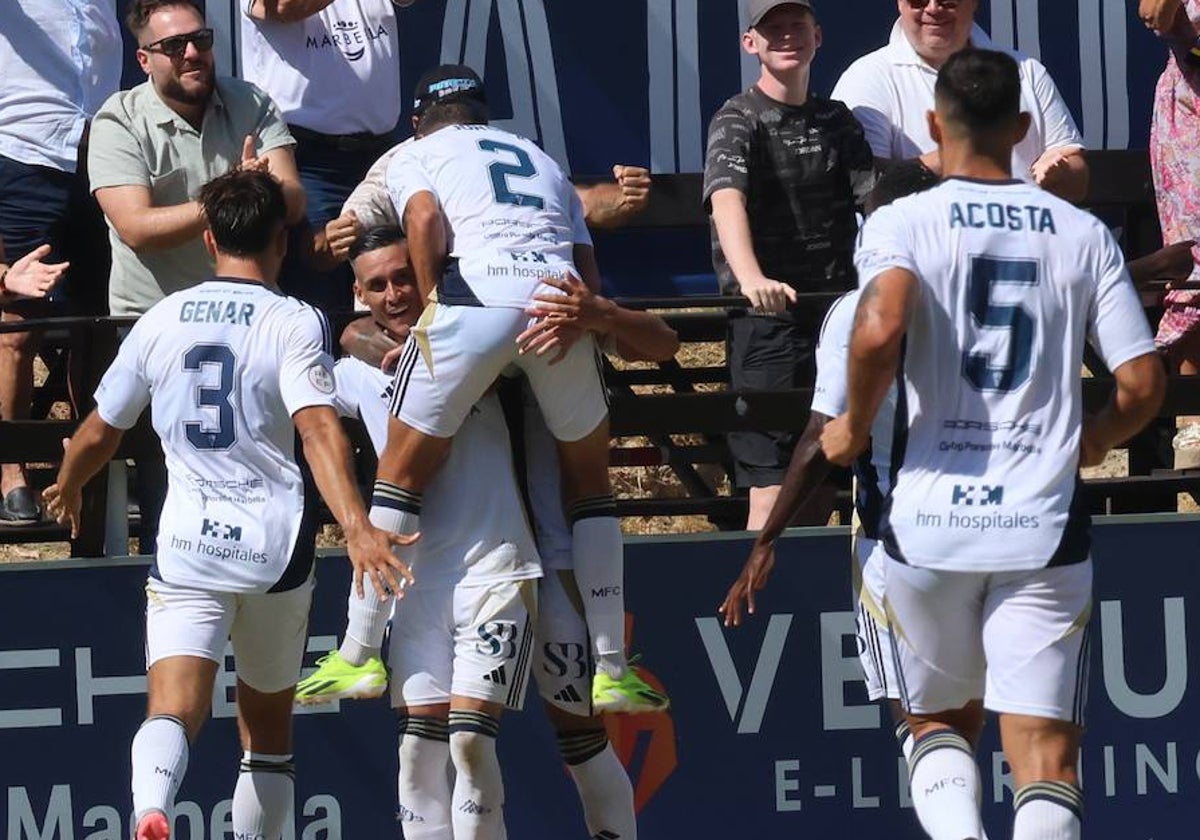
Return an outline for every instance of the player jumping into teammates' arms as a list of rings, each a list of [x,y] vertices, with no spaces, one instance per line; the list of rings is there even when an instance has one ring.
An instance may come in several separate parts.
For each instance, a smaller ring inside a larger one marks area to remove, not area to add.
[[[517,496],[514,484],[496,507],[487,497],[512,476],[509,435],[491,393],[483,398],[457,435],[449,461],[427,490],[421,542],[413,556],[418,582],[408,590],[402,609],[393,610],[390,652],[393,704],[402,716],[399,782],[401,819],[410,840],[446,838],[452,824],[470,819],[472,826],[454,828],[458,837],[478,826],[493,831],[500,817],[491,810],[502,789],[493,749],[453,748],[453,740],[472,738],[490,747],[485,735],[463,728],[463,711],[494,718],[522,694],[527,671],[505,653],[529,645],[529,627],[514,628],[510,645],[502,643],[488,661],[477,649],[479,621],[470,605],[486,599],[498,586],[480,582],[519,544],[533,557],[522,511],[503,507]],[[591,714],[588,631],[579,613],[571,564],[571,534],[562,512],[555,446],[532,399],[526,401],[524,436],[532,511],[548,573],[539,583],[531,656],[541,693],[558,734],[560,749],[578,788],[590,837],[606,831],[624,838],[636,838],[632,787],[609,742],[602,723]],[[402,345],[418,316],[419,295],[400,230],[392,226],[368,229],[352,251],[356,294],[372,314],[346,328],[342,344],[351,354],[336,365],[338,389],[344,412],[362,416],[377,452],[385,446],[392,378],[377,366],[398,342]],[[538,304],[581,327],[611,337],[614,349],[628,359],[671,358],[679,346],[676,334],[655,314],[626,311],[592,293],[579,281],[550,280],[562,294],[542,297]],[[486,556],[477,549],[482,525],[504,543]],[[445,602],[451,589],[457,613],[472,617],[468,624],[456,629]],[[468,798],[486,805],[487,815],[460,808]],[[458,777],[452,791],[446,767],[453,759]],[[531,342],[550,331],[540,324],[526,338]],[[372,684],[382,686],[388,677],[380,664]],[[484,470],[492,478],[486,485],[470,479]],[[444,558],[461,556],[466,561],[446,566]],[[483,495],[476,501],[463,497],[473,492]],[[494,514],[479,521],[480,509]],[[519,609],[510,597],[499,600]]]
[[[471,69],[449,64],[427,74],[419,83],[417,140],[397,153],[388,169],[387,184],[407,234],[410,254],[423,298],[436,291],[436,302],[427,309],[398,367],[387,446],[381,457],[372,508],[372,521],[396,533],[414,533],[419,527],[423,493],[449,451],[452,438],[474,404],[509,364],[518,365],[528,378],[558,445],[564,468],[564,496],[577,548],[574,557],[597,666],[592,693],[600,711],[654,711],[666,708],[668,700],[627,667],[624,646],[623,547],[608,475],[608,418],[606,397],[591,336],[558,344],[558,355],[522,351],[516,341],[530,323],[526,311],[537,293],[554,291],[545,279],[575,274],[594,290],[599,288],[598,269],[578,196],[556,163],[529,140],[489,126],[482,84]],[[350,601],[351,619],[345,642],[312,679],[344,674],[377,656],[391,605],[368,594]],[[546,340],[560,341],[555,331],[570,332],[551,323]],[[329,697],[345,696],[331,680]]]
[[[228,639],[232,639],[238,675],[237,698],[243,754],[231,811],[235,835],[280,840],[291,817],[293,798],[291,704],[305,646],[312,589],[315,524],[306,515],[303,485],[294,450],[297,432],[318,487],[345,534],[356,577],[366,573],[396,589],[411,576],[390,549],[415,540],[383,532],[369,523],[349,466],[349,446],[334,407],[334,383],[327,324],[317,310],[279,293],[276,278],[286,249],[285,202],[279,183],[266,172],[242,169],[216,179],[203,188],[200,199],[209,227],[202,235],[217,264],[215,278],[158,302],[133,328],[96,392],[97,407],[72,438],[56,483],[44,493],[50,514],[77,531],[83,485],[111,460],[123,435],[149,404],[167,460],[169,480],[156,558],[147,582],[147,716],[131,744],[135,840],[165,840],[171,836],[169,815],[187,767],[189,748],[209,713],[214,682]]]
[[[849,464],[869,444],[871,424],[899,369],[892,488],[882,507],[879,533],[885,547],[885,602],[903,703],[914,741],[909,764],[913,806],[923,827],[933,840],[981,839],[979,774],[973,754],[986,708],[999,713],[1001,742],[1015,779],[1013,840],[1073,840],[1080,837],[1083,800],[1076,771],[1083,716],[1092,579],[1089,521],[1080,489],[1077,467],[1099,463],[1107,451],[1142,428],[1154,415],[1163,397],[1165,376],[1117,243],[1099,220],[1040,189],[1011,178],[1011,152],[1030,124],[1021,110],[1018,65],[1003,53],[969,49],[950,56],[938,74],[930,130],[939,147],[946,183],[877,211],[865,224],[856,258],[862,292],[850,345],[848,411],[825,426],[821,446],[832,463]],[[1080,371],[1087,339],[1114,373],[1116,389],[1099,414],[1082,416]]]

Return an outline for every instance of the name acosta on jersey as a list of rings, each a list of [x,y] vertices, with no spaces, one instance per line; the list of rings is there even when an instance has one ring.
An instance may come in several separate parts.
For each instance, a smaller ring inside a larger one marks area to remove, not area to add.
[[[983,203],[969,202],[962,204],[955,202],[950,205],[950,228],[962,227],[979,228],[988,227],[1013,231],[1025,231],[1054,234],[1057,232],[1052,212],[1049,208],[1031,205],[1019,206],[995,202]]]

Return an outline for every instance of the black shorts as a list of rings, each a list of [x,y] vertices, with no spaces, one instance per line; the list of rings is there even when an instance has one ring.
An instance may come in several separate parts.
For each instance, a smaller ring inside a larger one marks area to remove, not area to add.
[[[768,391],[811,387],[815,379],[815,347],[819,330],[819,319],[797,318],[789,314],[778,316],[764,316],[731,310],[727,338],[727,353],[732,389],[736,391]],[[782,431],[736,432],[727,435],[727,443],[734,459],[736,487],[761,487],[781,485],[803,425],[799,416],[794,428]]]

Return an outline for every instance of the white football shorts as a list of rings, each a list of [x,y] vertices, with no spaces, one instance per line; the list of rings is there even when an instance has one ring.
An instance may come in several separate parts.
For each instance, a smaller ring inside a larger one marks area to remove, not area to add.
[[[221,663],[224,658],[227,641],[232,641],[237,676],[248,685],[261,693],[276,693],[295,685],[299,679],[302,659],[306,646],[309,611],[312,598],[313,582],[311,577],[306,584],[284,592],[274,593],[223,593],[174,585],[149,577],[146,586],[146,654],[147,668],[160,660],[174,656],[194,656]]]
[[[582,603],[572,571],[548,569],[545,577],[539,581],[539,610],[535,636],[534,677],[542,700],[570,714],[581,717],[592,717],[591,687],[594,669],[588,630],[583,614]]]
[[[495,703],[516,711],[522,707],[528,682],[533,644],[533,623],[537,615],[537,579],[528,579],[473,586],[413,588],[394,607],[387,664],[391,671],[390,694],[393,707],[447,704],[453,695]]]
[[[886,562],[885,603],[890,625],[902,700],[907,710],[920,715],[960,708],[970,700],[982,698],[987,710],[1056,719],[1083,725],[1089,657],[1089,623],[1092,601],[1092,561],[1037,570],[992,573],[954,572],[915,568],[889,558]]]
[[[521,309],[441,305],[431,302],[413,330],[397,369],[391,413],[413,428],[430,436],[453,437],[470,411],[505,368],[513,363],[525,373],[551,433],[559,441],[572,442],[589,435],[607,415],[608,409],[595,342],[589,335],[574,344],[561,361],[551,366],[556,350],[541,356],[519,354],[515,338],[532,323],[528,315]]]
[[[885,698],[895,700],[900,699],[899,685],[896,679],[891,637],[883,607],[886,552],[880,542],[856,534],[853,541],[852,579],[854,591],[859,658],[869,699],[875,701]]]

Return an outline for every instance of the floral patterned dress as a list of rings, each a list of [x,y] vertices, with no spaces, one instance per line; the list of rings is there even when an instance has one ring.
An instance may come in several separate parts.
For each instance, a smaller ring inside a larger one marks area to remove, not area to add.
[[[1184,0],[1172,27],[1160,36],[1171,46],[1167,66],[1157,83],[1150,138],[1150,159],[1164,243],[1200,239],[1200,84],[1200,58],[1189,52],[1200,33],[1200,0]],[[1200,291],[1175,291],[1168,294],[1156,341],[1160,348],[1169,349],[1188,337],[1200,333]],[[1193,259],[1200,267],[1200,246],[1193,249]],[[1200,268],[1194,268],[1190,281],[1200,280]]]

